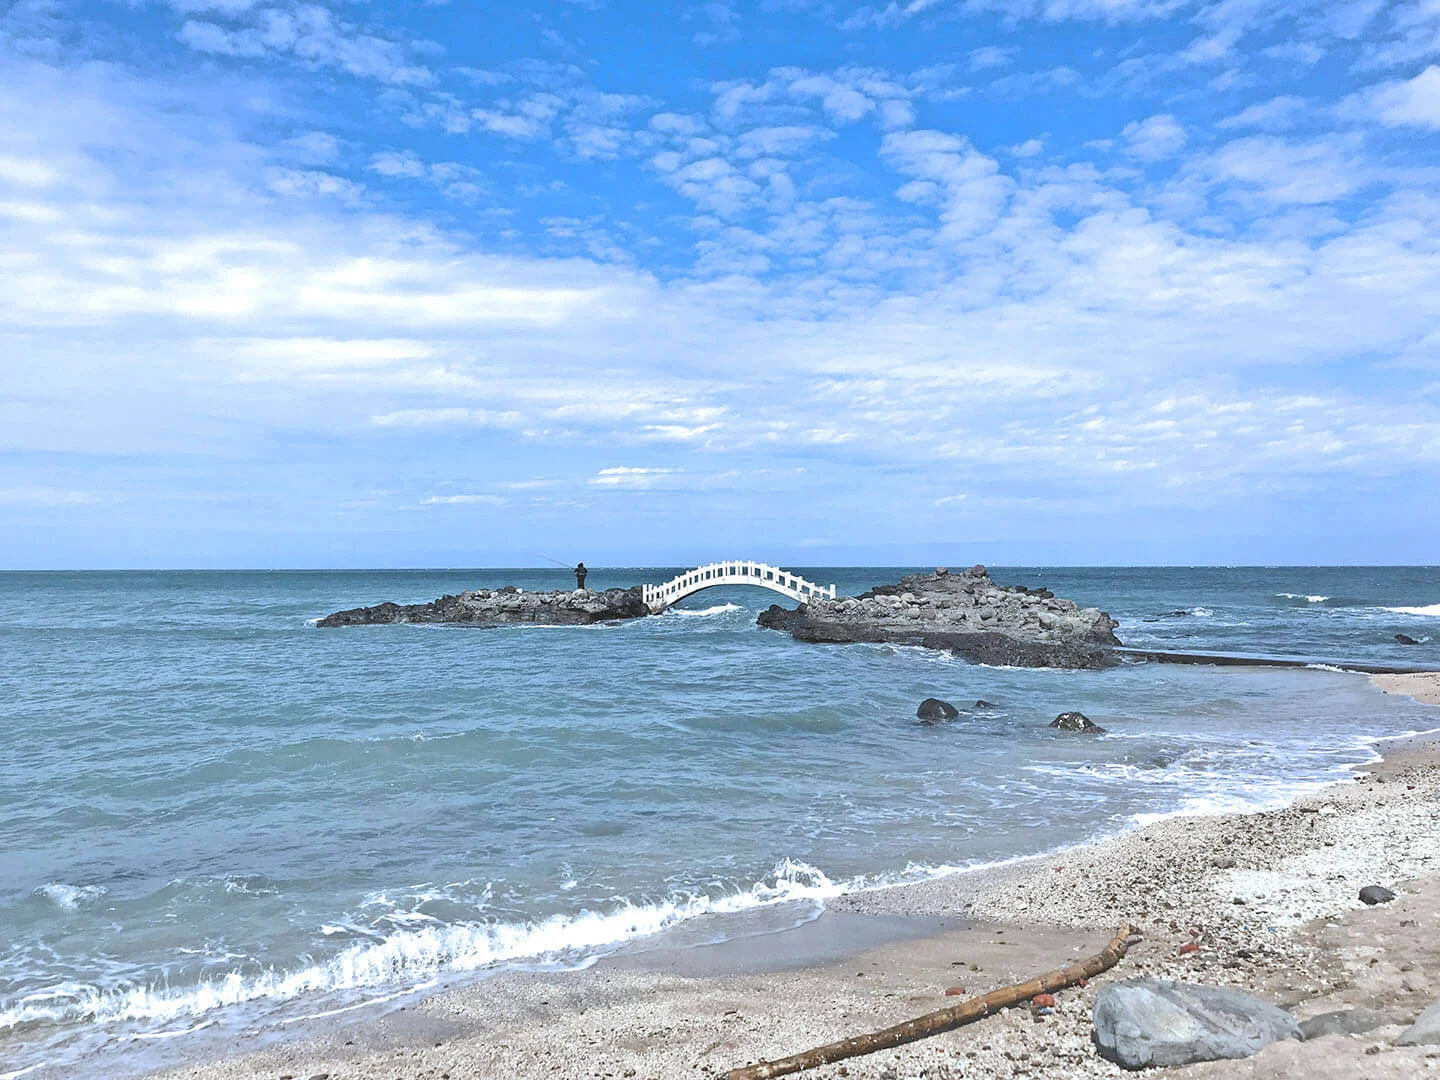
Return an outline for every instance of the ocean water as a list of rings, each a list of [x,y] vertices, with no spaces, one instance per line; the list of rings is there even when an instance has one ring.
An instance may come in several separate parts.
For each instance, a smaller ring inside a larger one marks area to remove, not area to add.
[[[753,624],[774,594],[743,588],[704,591],[663,616],[610,627],[473,629],[419,625],[318,631],[311,621],[337,608],[512,583],[534,590],[567,585],[565,571],[462,570],[399,572],[0,573],[0,1076],[117,1076],[145,1065],[154,1047],[183,1048],[191,1032],[273,1031],[306,1017],[516,966],[572,966],[729,912],[798,901],[806,911],[844,890],[922,877],[1078,842],[1159,814],[1271,806],[1373,757],[1376,740],[1440,726],[1440,711],[1376,692],[1365,678],[1326,670],[1270,670],[1139,664],[1097,673],[985,668],[909,647],[804,645]],[[994,569],[997,581],[1038,585],[1112,612],[1128,645],[1440,665],[1440,568]],[[847,594],[897,578],[901,568],[796,569]],[[997,706],[933,728],[915,722],[915,704],[930,695]],[[1048,720],[1078,708],[1110,732],[1088,739],[1051,731]],[[665,580],[673,570],[591,571],[591,587]]]

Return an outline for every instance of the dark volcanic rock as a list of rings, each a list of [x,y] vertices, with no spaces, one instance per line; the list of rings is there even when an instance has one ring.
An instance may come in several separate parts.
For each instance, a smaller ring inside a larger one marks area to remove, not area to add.
[[[916,713],[917,718],[927,722],[946,721],[958,718],[959,712],[950,702],[934,698],[927,698],[918,707]]]
[[[1372,906],[1393,901],[1397,897],[1394,892],[1384,887],[1377,885],[1369,885],[1361,889],[1359,893],[1359,899],[1364,903]]]
[[[1396,633],[1394,636],[1396,641],[1403,645],[1411,646],[1418,645],[1419,641],[1408,635],[1403,633]]]
[[[1120,644],[1113,631],[1117,624],[1105,613],[1094,608],[1083,609],[1044,590],[1023,590],[995,584],[981,565],[962,573],[946,571],[908,575],[896,584],[877,587],[852,599],[813,599],[793,610],[774,605],[759,616],[759,625],[791,633],[798,641],[834,643],[883,642],[949,650],[973,662],[998,666],[1078,668],[1099,668],[1114,662],[1110,647]]]
[[[974,704],[973,708],[980,710],[991,709],[997,707],[993,704],[983,699],[979,699]]]
[[[446,595],[430,603],[403,605],[390,602],[333,613],[316,623],[321,628],[398,623],[445,623],[484,626],[524,623],[571,625],[635,618],[649,614],[638,587],[597,592],[586,590],[535,592],[527,593],[512,586],[494,590],[467,591],[457,595]]]
[[[1095,734],[1104,733],[1105,729],[1094,723],[1081,712],[1067,712],[1059,715],[1050,723],[1050,727],[1066,731]]]

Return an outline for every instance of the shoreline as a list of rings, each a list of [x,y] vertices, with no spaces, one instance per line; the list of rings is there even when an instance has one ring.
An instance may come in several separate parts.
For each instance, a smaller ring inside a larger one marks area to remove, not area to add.
[[[1046,854],[831,899],[820,916],[798,926],[704,943],[622,951],[579,971],[501,973],[469,986],[432,993],[384,1016],[335,1017],[328,1027],[247,1052],[244,1039],[227,1042],[227,1056],[150,1074],[166,1080],[227,1080],[328,1075],[334,1080],[459,1076],[705,1076],[893,1023],[964,999],[944,992],[959,985],[972,997],[1095,951],[1122,921],[1138,923],[1146,937],[1118,967],[1086,988],[1065,991],[1052,1017],[1015,1008],[949,1034],[807,1073],[816,1077],[1120,1076],[1090,1045],[1089,1005],[1106,982],[1142,974],[1236,986],[1292,1010],[1299,1020],[1350,1008],[1368,1032],[1277,1044],[1248,1061],[1208,1063],[1166,1070],[1186,1077],[1404,1075],[1424,1068],[1426,1047],[1394,1047],[1389,1041],[1440,993],[1440,945],[1427,941],[1440,909],[1440,738],[1431,734],[1384,741],[1381,759],[1280,809],[1236,814],[1170,816],[1111,837]],[[1381,690],[1440,705],[1440,676],[1372,676]],[[1401,895],[1392,904],[1365,909],[1355,896],[1367,884],[1387,885]]]

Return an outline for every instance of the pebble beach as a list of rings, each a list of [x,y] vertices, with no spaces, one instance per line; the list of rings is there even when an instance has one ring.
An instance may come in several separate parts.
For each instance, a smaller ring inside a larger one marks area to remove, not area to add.
[[[1126,921],[1138,926],[1144,937],[1111,972],[1057,995],[1053,1010],[1017,1007],[941,1036],[808,1072],[815,1078],[1101,1077],[1127,1075],[1094,1051],[1089,1014],[1096,992],[1115,980],[1144,975],[1244,989],[1291,1012],[1311,1036],[1273,1044],[1248,1060],[1212,1062],[1161,1070],[1184,1077],[1409,1077],[1440,1070],[1440,1046],[1397,1046],[1394,1040],[1440,993],[1440,826],[1440,743],[1423,736],[1380,745],[1383,759],[1280,810],[1249,814],[1170,817],[1111,839],[986,870],[837,898],[810,927],[750,939],[748,945],[641,952],[601,961],[583,972],[507,973],[458,991],[437,994],[384,1016],[336,1017],[303,1036],[252,1051],[239,1042],[228,1056],[164,1072],[164,1080],[455,1078],[462,1077],[707,1077],[914,1017],[1091,955]],[[1381,689],[1440,706],[1440,677],[1377,676]],[[1360,888],[1374,883],[1395,890],[1395,901],[1369,908],[1357,899]],[[837,929],[823,948],[814,945],[826,924]]]

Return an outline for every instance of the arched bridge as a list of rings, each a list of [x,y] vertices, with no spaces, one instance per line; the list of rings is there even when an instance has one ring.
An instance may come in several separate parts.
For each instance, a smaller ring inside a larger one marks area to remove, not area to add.
[[[771,565],[752,561],[727,561],[708,564],[685,572],[661,585],[642,585],[642,597],[652,613],[659,613],[682,598],[711,587],[737,585],[757,586],[769,589],[801,602],[817,598],[835,599],[836,585],[823,586],[810,582],[796,574]]]

